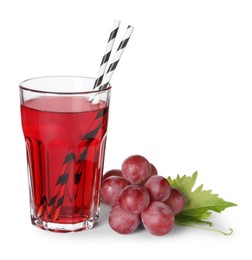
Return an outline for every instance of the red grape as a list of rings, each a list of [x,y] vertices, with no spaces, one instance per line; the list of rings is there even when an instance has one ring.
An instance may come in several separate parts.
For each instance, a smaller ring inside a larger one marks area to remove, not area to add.
[[[151,176],[158,175],[158,173],[156,168],[151,162],[150,165]]]
[[[169,206],[168,206],[162,202],[156,201],[152,201],[149,206],[145,211],[141,213],[141,216],[142,222],[146,230],[155,235],[159,236],[164,235],[171,231],[174,225],[174,216],[172,211]]]
[[[109,216],[109,224],[112,229],[117,232],[121,234],[127,234],[131,233],[135,231],[139,225],[141,221],[140,214],[135,214],[127,212],[123,210],[118,206],[120,205],[117,205],[112,208],[112,209]]]
[[[150,177],[151,172],[150,171],[150,165],[147,159],[142,156],[138,155],[134,155],[129,157],[125,160],[124,161],[122,165],[122,173],[123,177],[133,184],[139,184],[143,183],[146,179]]]
[[[161,176],[151,176],[146,182],[144,185],[144,187],[148,190],[150,197],[151,200],[154,201],[159,201],[163,202],[163,201],[167,200],[170,195],[171,189],[170,185],[166,178],[165,178]]]
[[[122,176],[122,174],[121,170],[117,169],[113,169],[108,171],[102,176],[102,180],[104,180],[109,177],[112,176]]]
[[[135,214],[139,214],[145,210],[148,206],[150,202],[150,197],[148,191],[143,187],[139,185],[134,184],[126,187],[120,192],[118,199],[118,205],[125,211],[130,212]]]
[[[101,200],[109,205],[113,206],[116,204],[118,196],[122,189],[129,185],[129,182],[122,177],[118,176],[112,176],[107,178],[102,182],[101,187],[100,193],[101,197]]]
[[[169,197],[164,203],[169,206],[172,210],[174,214],[175,215],[176,215],[181,212],[183,208],[185,203],[185,199],[182,193],[176,189],[172,188],[171,191],[171,193]]]

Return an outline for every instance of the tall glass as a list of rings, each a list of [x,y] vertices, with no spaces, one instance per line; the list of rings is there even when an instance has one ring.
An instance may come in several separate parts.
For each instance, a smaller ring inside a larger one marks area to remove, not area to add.
[[[99,216],[99,194],[104,158],[111,86],[102,90],[94,91],[93,86],[96,79],[83,77],[65,76],[43,77],[26,80],[20,84],[21,111],[22,125],[26,146],[30,197],[31,219],[32,224],[47,230],[62,232],[70,232],[92,228]]]

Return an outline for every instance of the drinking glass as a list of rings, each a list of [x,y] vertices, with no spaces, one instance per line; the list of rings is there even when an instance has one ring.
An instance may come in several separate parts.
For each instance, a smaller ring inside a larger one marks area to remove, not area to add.
[[[59,232],[70,232],[92,228],[99,218],[100,202],[99,193],[103,171],[105,148],[106,141],[111,85],[101,90],[93,90],[95,78],[71,76],[53,76],[51,77],[40,77],[27,80],[20,83],[21,116],[23,133],[26,145],[30,201],[31,219],[32,224],[47,230]]]

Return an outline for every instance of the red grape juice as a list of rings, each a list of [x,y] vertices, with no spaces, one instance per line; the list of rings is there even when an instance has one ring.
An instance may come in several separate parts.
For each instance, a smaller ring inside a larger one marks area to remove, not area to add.
[[[45,97],[29,100],[25,102],[21,106],[22,125],[27,149],[27,158],[28,164],[32,222],[42,228],[49,223],[66,224],[74,224],[82,222],[87,222],[91,219],[98,218],[99,210],[99,196],[100,182],[103,169],[103,164],[105,148],[108,116],[108,106],[102,101],[97,104],[93,104],[83,97],[74,97],[66,96],[64,97]]]

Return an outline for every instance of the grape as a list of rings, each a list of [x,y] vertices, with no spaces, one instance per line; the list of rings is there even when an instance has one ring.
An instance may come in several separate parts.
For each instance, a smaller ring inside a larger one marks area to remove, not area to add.
[[[155,235],[159,236],[164,235],[171,231],[174,225],[174,216],[172,211],[171,208],[162,202],[156,201],[152,201],[149,206],[145,211],[141,213],[141,216],[142,222],[146,230]]]
[[[129,185],[129,182],[122,177],[118,176],[112,176],[107,178],[102,182],[101,187],[100,193],[101,197],[101,200],[109,205],[113,206],[116,204],[118,196],[122,189]]]
[[[138,155],[133,155],[124,160],[123,164],[122,165],[122,173],[123,177],[133,184],[139,184],[143,183],[146,179],[150,177],[151,172],[150,171],[150,165],[147,159],[142,156]]]
[[[140,214],[135,214],[127,212],[123,210],[118,206],[120,205],[117,205],[112,208],[112,209],[109,216],[109,224],[112,229],[117,232],[121,234],[127,234],[131,233],[135,231],[139,225],[141,221]]]
[[[182,193],[176,189],[172,188],[171,191],[171,193],[169,197],[164,203],[169,206],[172,210],[174,214],[175,215],[176,215],[181,212],[183,208],[185,203],[185,199]]]
[[[163,202],[163,201],[167,200],[170,195],[171,189],[170,185],[166,178],[165,178],[161,176],[151,176],[146,182],[144,185],[144,187],[148,190],[150,197],[151,200],[154,201],[159,201]]]
[[[125,211],[130,212],[135,214],[139,214],[145,210],[148,206],[150,202],[150,197],[148,191],[143,187],[139,185],[134,184],[126,187],[120,192],[118,199],[118,205]]]
[[[150,165],[151,176],[158,175],[158,173],[156,168],[151,162]]]
[[[112,176],[122,176],[122,174],[121,170],[117,169],[113,169],[108,171],[103,175],[102,180],[104,180],[109,177]]]

